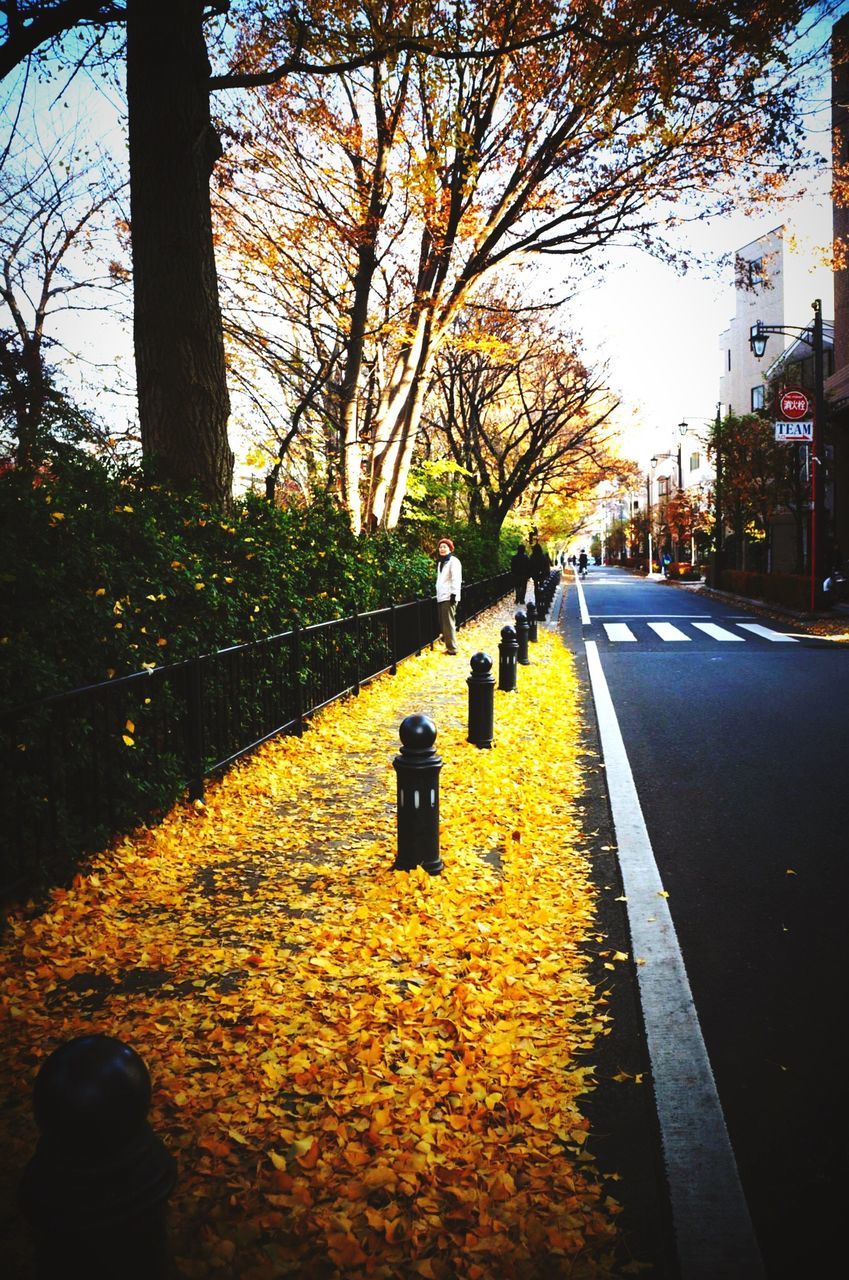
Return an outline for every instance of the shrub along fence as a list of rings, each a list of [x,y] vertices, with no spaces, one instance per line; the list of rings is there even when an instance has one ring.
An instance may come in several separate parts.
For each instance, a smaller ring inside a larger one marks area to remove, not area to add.
[[[205,780],[277,733],[301,733],[309,715],[382,673],[395,671],[399,661],[433,644],[439,632],[436,601],[430,597],[304,627],[294,624],[289,631],[187,660],[66,692],[0,714],[0,801],[5,819],[0,832],[0,895],[7,900],[71,874],[81,854],[142,822],[155,821],[186,791],[191,799],[202,799]],[[465,585],[457,610],[460,626],[505,596],[512,587],[509,572]]]
[[[719,586],[727,592],[805,612],[810,610],[811,592],[811,576],[723,569]]]

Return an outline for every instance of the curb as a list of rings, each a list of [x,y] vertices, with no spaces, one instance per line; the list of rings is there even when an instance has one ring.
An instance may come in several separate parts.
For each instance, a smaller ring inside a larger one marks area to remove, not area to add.
[[[830,609],[812,612],[795,610],[783,605],[759,598],[746,597],[712,587],[703,582],[690,584],[664,579],[666,585],[687,589],[721,601],[762,609],[800,621],[813,621],[826,620],[838,614],[849,616],[849,606],[839,604]]]

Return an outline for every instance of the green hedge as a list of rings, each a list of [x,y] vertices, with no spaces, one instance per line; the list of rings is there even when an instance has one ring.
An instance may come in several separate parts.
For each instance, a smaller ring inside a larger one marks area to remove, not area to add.
[[[773,603],[802,612],[810,610],[811,581],[809,576],[759,572],[725,569],[721,575],[720,586],[722,590],[749,598]]]
[[[254,494],[239,499],[228,513],[157,486],[143,468],[109,466],[70,446],[54,446],[37,473],[0,466],[0,617],[0,807],[6,816],[6,838],[0,838],[0,894],[19,884],[48,883],[71,872],[78,853],[141,821],[156,820],[178,796],[184,776],[185,746],[173,726],[182,722],[172,711],[185,695],[171,672],[100,698],[96,734],[92,719],[31,706],[44,697],[134,674],[289,630],[296,616],[304,626],[434,594],[436,539],[442,531],[454,539],[467,582],[494,575],[504,554],[473,528],[453,526],[354,536],[347,516],[329,495],[279,509]],[[99,826],[83,825],[72,793],[91,786],[92,776],[110,796],[110,811]],[[49,808],[46,797],[54,771],[64,779],[64,791],[51,811],[57,846],[69,855],[58,861],[43,838]]]
[[[51,459],[35,478],[9,468],[0,478],[0,535],[4,551],[0,579],[3,624],[0,639],[0,706],[18,705],[58,692],[288,629],[295,614],[306,624],[433,593],[433,555],[396,533],[355,538],[346,516],[329,497],[320,497],[307,506],[274,507],[252,494],[240,499],[226,516],[197,500],[162,490],[137,468],[114,469],[70,449]]]

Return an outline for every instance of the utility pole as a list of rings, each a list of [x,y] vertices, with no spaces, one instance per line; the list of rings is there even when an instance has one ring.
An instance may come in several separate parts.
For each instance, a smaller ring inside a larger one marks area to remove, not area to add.
[[[825,449],[824,436],[825,414],[823,332],[821,300],[814,301],[813,343],[815,395],[814,400],[814,418],[811,448],[812,470],[811,480],[812,494],[811,535],[811,612],[815,611],[820,601],[824,576],[823,567],[823,544],[826,527],[825,494]]]
[[[716,405],[715,430],[715,451],[716,469],[715,492],[715,547],[712,585],[716,589],[720,588],[721,581],[723,550],[722,480],[721,421],[721,401]]]

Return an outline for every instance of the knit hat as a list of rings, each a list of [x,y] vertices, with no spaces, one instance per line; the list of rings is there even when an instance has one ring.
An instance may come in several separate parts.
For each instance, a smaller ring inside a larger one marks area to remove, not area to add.
[[[438,540],[437,547],[438,547],[444,544],[448,546],[449,549],[452,553],[454,550],[454,543],[450,538],[446,537],[440,537]]]

